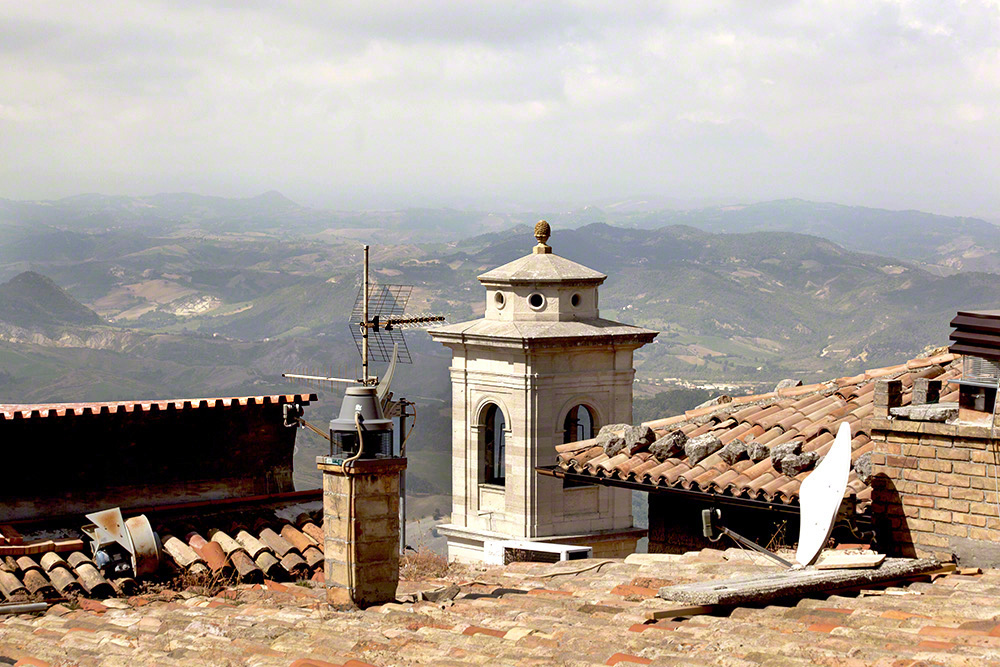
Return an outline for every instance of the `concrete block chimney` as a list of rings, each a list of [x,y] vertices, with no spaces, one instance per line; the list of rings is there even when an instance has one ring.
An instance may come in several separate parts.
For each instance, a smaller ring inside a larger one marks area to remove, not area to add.
[[[317,457],[317,466],[323,474],[323,483],[325,574],[328,601],[333,605],[366,607],[394,601],[399,577],[400,535],[400,473],[406,468],[406,459],[392,455],[392,420],[385,417],[373,386],[360,386],[347,389],[338,419],[331,420],[330,431],[331,454]]]
[[[365,607],[394,601],[399,577],[399,473],[407,467],[404,457],[372,460],[358,460],[346,466],[341,463],[321,463],[317,465],[323,474],[325,576],[328,602],[336,606],[352,606]]]

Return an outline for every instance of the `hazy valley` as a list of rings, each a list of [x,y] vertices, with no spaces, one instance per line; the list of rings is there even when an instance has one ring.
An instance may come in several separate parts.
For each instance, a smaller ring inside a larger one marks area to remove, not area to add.
[[[998,230],[985,221],[792,201],[694,211],[532,211],[510,214],[441,210],[348,213],[308,210],[273,192],[245,201],[177,194],[140,198],[85,196],[52,202],[0,202],[0,402],[26,402],[252,394],[305,390],[281,380],[281,372],[297,370],[352,375],[359,361],[346,322],[358,290],[362,241],[372,243],[373,269],[379,281],[414,285],[409,312],[443,314],[453,323],[480,315],[484,296],[475,276],[526,253],[533,242],[529,225],[542,216],[553,224],[552,246],[557,253],[609,274],[601,293],[602,316],[660,330],[660,337],[637,356],[637,396],[651,398],[636,410],[688,408],[704,394],[684,394],[685,406],[650,399],[675,377],[696,384],[731,380],[748,389],[765,388],[788,376],[814,381],[899,361],[928,346],[947,343],[948,322],[958,308],[997,308],[1000,298],[996,285]],[[448,355],[419,330],[406,333],[415,364],[398,370],[393,391],[418,403],[418,425],[411,443],[411,491],[447,494],[449,423]],[[302,485],[312,482],[311,460],[323,443],[302,433],[297,462]],[[322,426],[339,404],[339,390],[320,390],[321,399],[306,416]]]

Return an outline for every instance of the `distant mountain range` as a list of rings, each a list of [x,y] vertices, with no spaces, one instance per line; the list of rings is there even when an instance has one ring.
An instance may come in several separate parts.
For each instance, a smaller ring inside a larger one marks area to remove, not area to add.
[[[911,210],[897,211],[794,199],[765,202],[742,206],[724,206],[685,211],[663,211],[634,215],[630,221],[643,228],[655,228],[673,224],[689,225],[711,232],[731,232],[776,231],[809,234],[829,239],[848,249],[921,262],[949,270],[1000,271],[1000,227],[980,219],[967,217],[950,217]]]
[[[599,305],[603,316],[656,329],[661,335],[637,355],[638,378],[646,384],[669,376],[703,382],[736,381],[767,388],[787,376],[814,381],[895,362],[947,341],[949,320],[959,308],[1000,308],[1000,281],[992,271],[1000,244],[995,227],[980,220],[790,201],[683,212],[583,209],[575,212],[499,214],[460,211],[326,212],[304,208],[274,192],[242,201],[182,194],[127,199],[90,195],[52,202],[0,202],[0,281],[0,348],[0,402],[201,396],[293,391],[280,372],[303,370],[338,376],[354,374],[358,357],[346,323],[358,289],[362,241],[372,243],[372,271],[379,282],[413,285],[409,312],[444,314],[454,323],[480,315],[485,295],[475,276],[531,251],[533,221],[542,216],[553,222],[553,251],[608,274]],[[418,402],[420,417],[412,451],[413,488],[447,489],[449,417],[448,353],[418,330],[406,333],[416,366],[398,370],[394,392]],[[336,389],[309,410],[320,422],[338,408]],[[303,439],[304,466],[324,444]]]
[[[1000,286],[995,275],[967,271],[943,277],[908,262],[851,251],[818,237],[786,232],[715,234],[680,225],[653,230],[627,229],[596,224],[573,230],[554,231],[551,242],[554,252],[606,273],[609,277],[601,292],[601,314],[663,331],[655,344],[640,354],[642,375],[737,379],[775,377],[781,373],[833,373],[890,363],[925,346],[947,342],[949,320],[959,308],[995,308],[1000,306]],[[528,229],[512,238],[487,237],[467,241],[469,251],[443,258],[442,263],[465,275],[456,284],[465,284],[480,272],[523,255]]]
[[[1000,227],[980,219],[937,215],[916,211],[898,211],[791,199],[757,203],[681,210],[667,209],[649,210],[650,202],[639,205],[584,206],[565,210],[501,210],[411,209],[376,211],[329,211],[301,206],[276,191],[249,198],[223,198],[186,193],[160,194],[144,197],[81,195],[53,201],[17,201],[0,199],[0,244],[15,243],[42,227],[75,232],[125,231],[143,235],[240,233],[268,233],[278,229],[302,235],[319,235],[330,239],[359,240],[383,244],[415,243],[424,245],[462,242],[480,234],[494,232],[501,236],[521,225],[530,225],[544,217],[558,230],[602,223],[628,228],[653,229],[680,224],[719,234],[770,231],[810,234],[830,240],[848,249],[918,262],[938,273],[972,270],[1000,273]]]

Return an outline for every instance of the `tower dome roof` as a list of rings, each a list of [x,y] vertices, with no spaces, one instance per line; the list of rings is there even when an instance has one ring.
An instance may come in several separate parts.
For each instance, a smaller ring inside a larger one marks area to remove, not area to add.
[[[551,253],[545,254],[529,254],[485,273],[477,277],[481,283],[505,284],[582,282],[599,285],[608,277],[604,274],[567,259]]]

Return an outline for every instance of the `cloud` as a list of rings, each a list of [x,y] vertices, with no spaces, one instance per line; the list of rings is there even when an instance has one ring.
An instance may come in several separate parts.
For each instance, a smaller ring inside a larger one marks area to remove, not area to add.
[[[863,204],[985,215],[1000,215],[1000,138],[993,132],[1000,107],[1000,9],[997,2],[888,0],[627,3],[549,2],[488,3],[436,0],[365,3],[177,2],[141,0],[88,5],[50,2],[0,4],[0,197],[57,197],[90,190],[137,194],[180,189],[241,197],[274,188],[312,205],[341,207],[440,204],[484,198],[580,201],[645,193],[677,198],[801,196]]]

